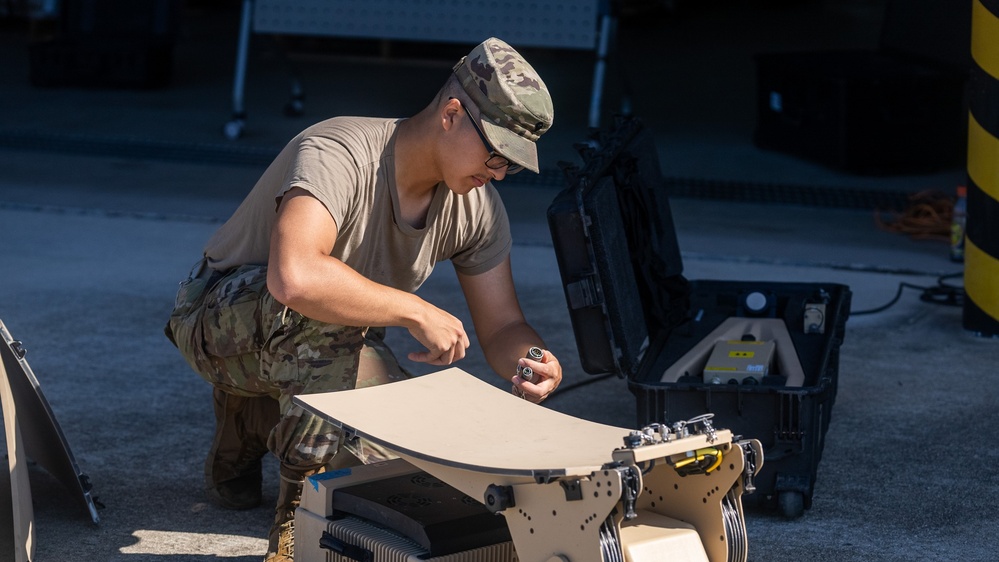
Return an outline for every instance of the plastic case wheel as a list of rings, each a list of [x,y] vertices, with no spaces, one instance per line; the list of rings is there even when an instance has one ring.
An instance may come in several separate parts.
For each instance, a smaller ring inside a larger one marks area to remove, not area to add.
[[[786,519],[795,519],[803,515],[804,511],[804,496],[801,492],[791,491],[785,491],[778,494],[778,506],[781,513]]]

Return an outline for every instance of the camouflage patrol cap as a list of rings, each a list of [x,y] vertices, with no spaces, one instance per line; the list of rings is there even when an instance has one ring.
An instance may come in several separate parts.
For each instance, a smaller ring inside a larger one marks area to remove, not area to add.
[[[455,65],[453,70],[464,90],[479,109],[481,129],[497,152],[511,161],[535,172],[539,171],[536,141],[551,125],[553,120],[553,104],[547,88],[533,67],[511,46],[498,38],[489,38],[478,45]]]

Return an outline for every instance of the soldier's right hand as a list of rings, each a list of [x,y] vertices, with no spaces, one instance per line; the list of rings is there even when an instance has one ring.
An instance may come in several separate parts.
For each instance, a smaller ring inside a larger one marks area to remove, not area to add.
[[[410,334],[425,347],[428,351],[408,353],[408,358],[413,361],[442,366],[450,364],[463,358],[470,343],[461,321],[452,315],[428,303],[416,325],[409,328]]]

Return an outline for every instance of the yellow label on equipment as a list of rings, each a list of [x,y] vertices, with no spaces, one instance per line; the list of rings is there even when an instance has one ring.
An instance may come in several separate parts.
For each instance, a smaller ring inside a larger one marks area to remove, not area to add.
[[[703,369],[703,382],[714,384],[743,384],[750,378],[759,383],[763,377],[769,375],[775,351],[776,345],[774,341],[764,340],[751,340],[747,341],[737,340],[719,341],[715,344]]]

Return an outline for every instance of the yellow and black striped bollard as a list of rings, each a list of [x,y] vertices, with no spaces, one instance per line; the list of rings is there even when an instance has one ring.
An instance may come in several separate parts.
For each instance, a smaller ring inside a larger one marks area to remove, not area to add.
[[[965,263],[964,280],[966,294],[963,319],[964,328],[984,337],[999,337],[999,0],[973,0],[971,44],[972,64],[969,92],[969,122],[967,162],[968,180],[967,221],[964,258]]]

